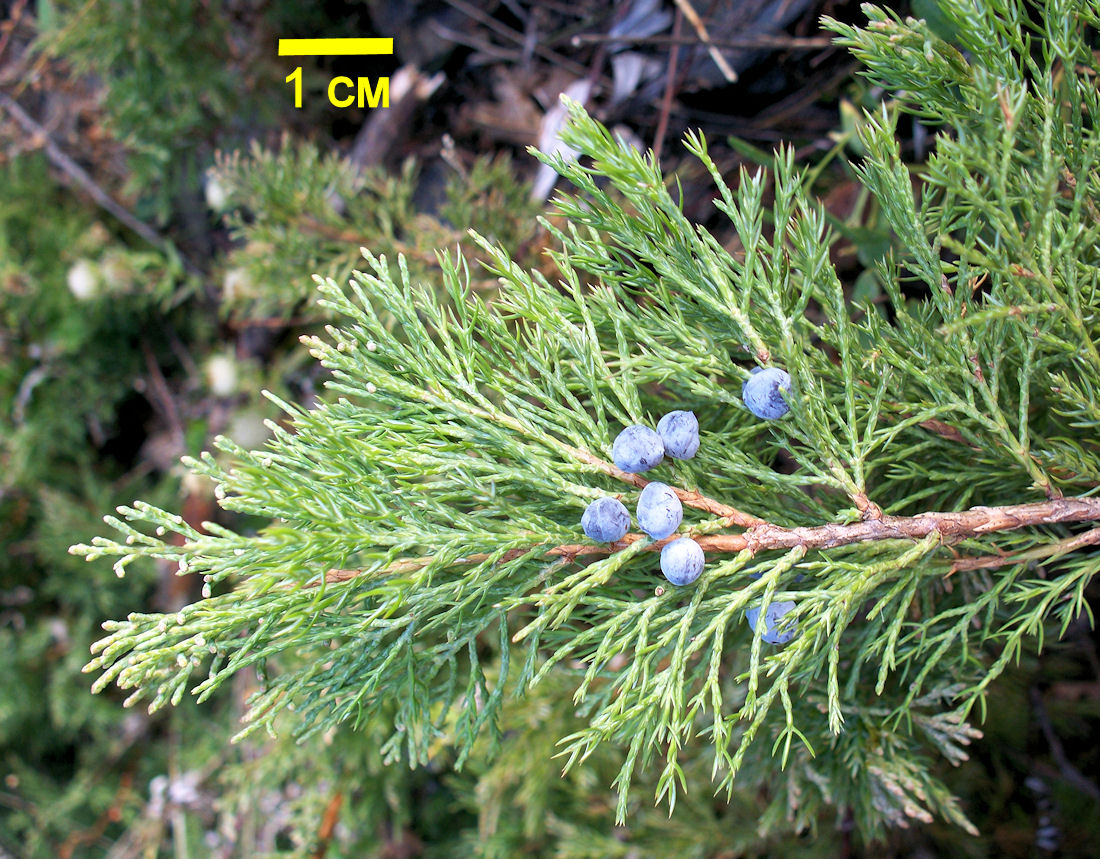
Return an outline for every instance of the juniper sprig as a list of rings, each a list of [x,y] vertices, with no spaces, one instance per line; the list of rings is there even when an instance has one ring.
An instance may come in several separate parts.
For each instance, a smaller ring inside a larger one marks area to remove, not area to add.
[[[471,293],[463,256],[441,255],[442,284],[414,284],[403,262],[372,257],[348,285],[317,279],[336,324],[306,345],[331,373],[330,397],[309,410],[279,401],[286,415],[263,450],[248,451],[227,440],[189,466],[216,482],[223,507],[271,521],[253,536],[210,525],[203,534],[167,511],[135,503],[107,521],[125,537],[73,548],[90,559],[113,555],[120,575],[137,557],[167,558],[217,591],[171,616],[141,614],[109,623],[88,668],[157,708],[191,691],[202,698],[246,666],[266,667],[243,731],[270,729],[287,709],[299,735],[386,718],[386,755],[426,763],[439,740],[454,746],[460,765],[481,733],[493,737],[503,707],[551,679],[569,684],[583,726],[559,740],[567,770],[602,746],[621,747],[618,818],[626,818],[633,773],[653,769],[670,809],[686,788],[685,761],[707,755],[716,787],[729,791],[742,770],[770,780],[772,804],[760,827],[810,826],[824,806],[849,814],[862,834],[937,815],[970,828],[963,810],[935,774],[933,760],[964,761],[987,690],[1009,663],[1089,610],[1084,591],[1100,563],[1100,502],[1100,390],[1097,181],[1097,61],[1083,34],[1100,23],[1092,4],[1047,3],[1037,25],[1018,3],[996,0],[971,17],[972,4],[943,3],[956,42],[871,5],[865,29],[827,22],[905,109],[940,127],[935,154],[917,175],[902,161],[891,109],[863,117],[861,178],[880,204],[897,243],[874,267],[883,302],[852,305],[829,257],[834,239],[788,148],[777,152],[772,175],[742,170],[731,188],[697,134],[686,143],[717,185],[716,204],[740,236],[736,254],[687,219],[655,160],[623,145],[573,103],[564,140],[583,160],[544,156],[580,193],[557,200],[555,283],[474,234],[501,291],[490,305]],[[586,541],[578,524],[588,503],[611,494],[630,508],[655,485],[611,456],[618,427],[651,425],[672,407],[696,413],[703,438],[693,459],[664,459],[653,471],[684,515],[659,541],[633,532],[610,544]],[[760,422],[741,403],[742,385],[759,364],[783,367],[790,379],[789,415]],[[708,555],[704,573],[685,587],[664,588],[656,559],[676,527]],[[760,766],[775,754],[784,772]],[[767,623],[741,622],[748,609]]]

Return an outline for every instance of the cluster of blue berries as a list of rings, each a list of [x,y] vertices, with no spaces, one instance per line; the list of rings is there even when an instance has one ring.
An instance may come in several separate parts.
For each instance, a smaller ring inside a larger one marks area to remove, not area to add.
[[[699,424],[694,412],[679,410],[667,414],[658,421],[656,430],[642,425],[627,426],[614,440],[612,454],[616,466],[624,472],[638,473],[650,470],[660,464],[666,456],[676,459],[691,459],[699,449]],[[638,525],[649,536],[658,540],[671,536],[679,527],[683,518],[683,507],[678,497],[668,485],[655,481],[646,485],[640,494],[636,509]],[[587,537],[600,542],[613,542],[622,538],[629,528],[630,516],[625,506],[615,498],[603,497],[590,503],[582,516],[581,525]],[[661,554],[661,570],[673,585],[686,585],[696,580],[704,568],[704,553],[696,541],[685,537],[673,541],[663,547]]]
[[[676,459],[691,459],[700,446],[698,421],[693,411],[672,411],[661,418],[655,430],[643,425],[630,425],[620,432],[613,442],[612,457],[616,466],[626,473],[641,473],[660,465],[666,456]],[[753,369],[742,387],[742,398],[749,411],[760,419],[773,420],[780,419],[790,411],[784,395],[789,391],[791,380],[787,371],[774,367]],[[647,484],[640,494],[636,509],[638,525],[648,536],[658,540],[671,536],[682,524],[683,510],[679,498],[668,485],[655,481]],[[588,537],[599,542],[616,542],[624,537],[630,527],[630,513],[616,497],[604,496],[591,502],[582,515],[581,526]],[[692,583],[701,575],[705,560],[703,550],[695,540],[683,536],[662,547],[660,562],[662,572],[671,585],[682,586]],[[764,615],[763,640],[771,644],[784,644],[796,635],[795,624],[782,625],[782,618],[796,606],[790,601],[771,603]],[[746,619],[755,632],[761,609],[751,608],[746,613]]]

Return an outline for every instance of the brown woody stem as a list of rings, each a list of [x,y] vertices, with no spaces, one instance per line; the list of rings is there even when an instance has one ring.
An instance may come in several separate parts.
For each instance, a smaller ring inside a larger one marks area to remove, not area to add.
[[[975,557],[958,558],[952,564],[950,573],[980,569],[987,569],[1055,557],[1088,546],[1100,544],[1100,527],[1048,544],[1041,545],[1029,550],[1013,554],[1005,553]]]
[[[746,513],[696,492],[674,487],[670,487],[684,505],[695,508],[726,519],[729,525],[745,528],[766,524],[764,520]],[[643,488],[650,482],[636,474],[625,472],[608,462],[583,449],[568,447],[569,453],[577,459],[595,467],[612,477],[639,488]]]
[[[864,542],[892,539],[917,541],[937,532],[945,545],[969,538],[1031,526],[1100,520],[1100,498],[1056,498],[1048,501],[998,507],[976,507],[960,512],[930,512],[908,517],[885,516],[853,523],[787,528],[749,517],[758,522],[740,534],[701,535],[695,538],[704,551],[715,553],[736,553],[747,549],[752,552],[795,548],[824,549]],[[1060,554],[1100,542],[1100,527],[1082,534],[1014,556],[996,555],[956,560],[951,571],[993,567]],[[546,555],[569,559],[584,555],[608,555],[647,537],[639,534],[628,534],[620,541],[609,544],[566,544],[548,548]],[[406,572],[426,566],[430,558],[400,560],[387,568],[387,572]],[[359,571],[333,569],[326,574],[326,583],[345,582],[358,575]],[[529,552],[531,548],[519,548],[506,553],[500,560],[507,561]],[[478,553],[462,559],[467,563],[479,563],[490,559],[490,554]],[[646,550],[656,551],[681,534],[653,543]],[[701,507],[719,515],[725,515],[718,509]],[[722,508],[720,503],[703,499]],[[640,481],[635,475],[625,475]]]

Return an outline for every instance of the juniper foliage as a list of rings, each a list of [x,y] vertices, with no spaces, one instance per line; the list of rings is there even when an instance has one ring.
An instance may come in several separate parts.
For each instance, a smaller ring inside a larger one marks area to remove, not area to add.
[[[299,315],[309,321],[321,321],[313,292],[300,282],[310,273],[321,273],[340,281],[347,279],[357,263],[359,245],[369,245],[376,253],[403,254],[418,277],[435,276],[435,248],[454,244],[466,236],[454,224],[471,225],[513,251],[530,238],[537,210],[505,158],[481,158],[463,174],[451,168],[436,190],[442,198],[432,214],[422,210],[432,189],[431,177],[422,177],[420,164],[409,158],[397,174],[378,166],[365,169],[334,153],[323,157],[316,145],[285,136],[277,151],[253,143],[246,157],[238,151],[220,157],[208,176],[225,200],[219,202],[237,245],[230,254],[221,297],[221,311],[236,318]]]
[[[904,109],[939,127],[934,155],[916,172],[902,161],[891,109],[864,116],[860,178],[876,197],[897,239],[875,270],[885,300],[853,305],[830,259],[833,237],[788,149],[777,152],[773,174],[743,171],[730,186],[696,133],[685,143],[715,179],[717,207],[735,226],[741,245],[731,251],[684,216],[673,186],[652,159],[624,146],[574,104],[565,140],[583,159],[541,156],[580,191],[557,200],[555,278],[524,269],[490,241],[472,236],[501,290],[490,304],[471,294],[463,256],[441,254],[442,283],[415,283],[404,263],[364,253],[368,266],[347,285],[318,277],[318,287],[338,322],[307,345],[332,375],[332,397],[308,410],[278,400],[286,415],[263,450],[248,451],[225,439],[190,466],[216,482],[223,507],[272,522],[251,536],[209,524],[203,534],[172,513],[139,502],[106,519],[123,537],[73,548],[90,559],[115,555],[118,574],[139,557],[167,558],[207,580],[209,596],[172,616],[142,614],[109,623],[87,669],[159,709],[193,691],[201,700],[246,666],[263,672],[242,735],[287,721],[300,736],[386,719],[385,756],[423,765],[445,743],[465,756],[492,754],[503,710],[541,684],[572,690],[577,728],[558,743],[568,772],[608,745],[620,750],[618,818],[627,817],[632,779],[654,772],[657,797],[673,809],[684,790],[732,792],[737,778],[770,786],[758,831],[813,828],[826,808],[851,819],[864,837],[936,815],[973,830],[962,808],[934,772],[936,760],[965,761],[990,686],[1013,660],[1063,633],[1088,607],[1084,590],[1100,566],[1091,531],[1047,523],[971,535],[951,546],[940,535],[713,555],[694,586],[663,588],[652,541],[642,538],[604,554],[578,554],[580,514],[591,499],[613,493],[632,507],[638,492],[607,464],[617,430],[681,407],[699,415],[701,446],[694,460],[665,462],[652,477],[787,528],[1090,495],[1100,479],[1097,254],[1097,62],[1084,35],[1100,23],[1097,3],[942,2],[952,44],[919,22],[868,5],[866,28],[826,22]],[[757,364],[782,365],[792,376],[789,417],[762,423],[742,408],[740,385]],[[779,649],[742,621],[746,609],[790,600],[799,634]],[[697,537],[741,532],[727,517],[687,505],[683,530]]]
[[[130,191],[144,195],[143,204],[160,219],[167,220],[173,199],[192,187],[203,156],[209,157],[210,143],[204,138],[214,119],[231,126],[233,117],[243,112],[256,122],[256,100],[240,97],[242,88],[234,73],[242,67],[251,70],[261,59],[255,55],[242,64],[228,49],[234,19],[229,10],[209,9],[199,18],[190,0],[172,0],[154,5],[138,4],[124,14],[112,3],[78,3],[60,0],[39,9],[37,48],[45,58],[61,59],[78,74],[95,74],[105,90],[103,117],[109,132],[127,148]],[[236,139],[243,136],[234,128]]]

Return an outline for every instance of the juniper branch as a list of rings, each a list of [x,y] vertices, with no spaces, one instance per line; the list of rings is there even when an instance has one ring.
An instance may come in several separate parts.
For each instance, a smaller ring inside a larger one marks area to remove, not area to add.
[[[1048,501],[997,507],[977,507],[957,512],[928,512],[907,517],[884,516],[850,524],[832,523],[818,526],[790,528],[760,521],[741,534],[712,534],[694,535],[697,543],[708,553],[732,553],[790,549],[828,549],[864,542],[888,540],[918,541],[935,534],[941,544],[948,545],[976,537],[1028,527],[1100,520],[1100,498],[1059,498]],[[1100,527],[1016,556],[996,555],[954,560],[950,571],[990,568],[1058,555],[1100,543]],[[649,541],[641,550],[657,552],[666,544],[685,535],[680,533],[660,540],[652,540],[644,534],[628,533],[621,540],[607,544],[564,544],[547,548],[546,555],[572,560],[582,556],[611,554],[638,542]],[[430,558],[401,560],[386,568],[386,573],[400,573],[422,568],[430,562]],[[361,574],[356,570],[330,569],[324,578],[327,583],[345,582]],[[537,548],[532,546],[510,549],[498,559],[507,563]],[[460,563],[479,564],[491,559],[490,553],[475,553],[459,559]],[[697,505],[700,509],[719,510],[726,506],[704,497]],[[679,497],[698,499],[698,494],[674,488]],[[645,486],[646,481],[634,475],[626,475],[634,485]]]
[[[1004,553],[957,559],[951,563],[951,572],[998,568],[1012,564],[1019,564],[1055,558],[1086,547],[1100,544],[1100,528],[1094,528],[1083,533],[1045,544],[1028,551],[1015,553]]]
[[[216,482],[224,508],[273,522],[252,537],[217,528],[201,535],[164,511],[136,504],[108,520],[126,538],[74,548],[90,557],[115,555],[119,572],[138,558],[165,558],[227,590],[169,617],[140,614],[110,625],[88,668],[159,705],[178,699],[208,658],[209,674],[192,690],[206,696],[241,668],[270,660],[279,667],[251,702],[252,731],[293,705],[300,735],[345,721],[386,720],[387,752],[426,762],[441,738],[466,756],[508,692],[528,695],[541,683],[571,684],[578,727],[561,741],[570,766],[609,744],[620,751],[620,817],[632,775],[656,764],[660,795],[674,802],[688,756],[707,757],[720,787],[744,773],[774,783],[771,759],[749,748],[769,739],[788,766],[788,807],[811,826],[807,803],[850,805],[863,828],[938,815],[969,825],[927,763],[929,748],[957,763],[974,732],[963,721],[1003,669],[1090,610],[1084,591],[1100,568],[1098,526],[1074,536],[1066,525],[1100,522],[1099,392],[1095,359],[1100,230],[1089,204],[1099,193],[1100,140],[1087,116],[1100,115],[1100,93],[1067,59],[1099,65],[1079,36],[1053,53],[1031,49],[1011,20],[956,21],[970,59],[917,23],[867,7],[878,26],[859,31],[832,22],[889,88],[910,92],[920,114],[950,126],[921,176],[902,160],[890,112],[863,117],[861,179],[875,196],[897,243],[871,269],[883,301],[856,308],[832,261],[833,238],[788,150],[777,153],[773,179],[745,171],[732,189],[697,134],[687,143],[717,185],[716,207],[738,234],[738,253],[687,218],[655,159],[621,144],[574,104],[563,138],[583,159],[542,156],[583,193],[557,202],[561,219],[547,223],[558,280],[524,268],[493,242],[473,236],[498,288],[491,302],[473,294],[464,256],[440,258],[441,284],[415,284],[407,265],[366,254],[369,270],[347,284],[321,278],[323,300],[341,323],[307,344],[331,375],[332,399],[305,410],[280,402],[288,418],[261,452],[217,441],[221,454],[189,463]],[[671,407],[697,411],[702,443],[695,459],[662,464],[686,511],[682,529],[714,557],[690,588],[657,587],[656,543],[638,534],[606,547],[579,543],[579,514],[593,497],[633,494],[647,479],[621,473],[605,459],[618,427],[653,421]],[[756,363],[783,365],[792,378],[787,419],[764,423],[746,413],[737,388]],[[774,648],[739,619],[785,602],[798,634]],[[1051,7],[1059,40],[1068,16]],[[1063,162],[1076,184],[1060,189]],[[936,725],[917,737],[907,726]]]
[[[729,525],[748,527],[765,524],[763,519],[743,512],[725,503],[709,498],[701,493],[672,486],[671,488],[683,504],[719,516]],[[566,446],[567,451],[578,460],[594,466],[608,475],[640,489],[645,487],[650,481],[636,474],[625,472],[588,451],[576,447]]]

